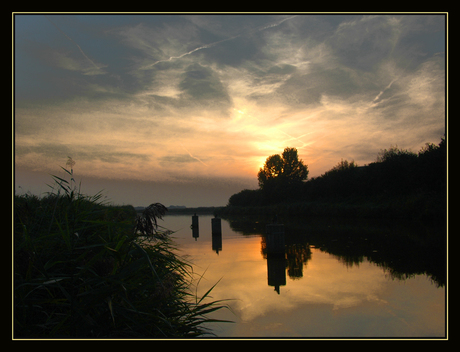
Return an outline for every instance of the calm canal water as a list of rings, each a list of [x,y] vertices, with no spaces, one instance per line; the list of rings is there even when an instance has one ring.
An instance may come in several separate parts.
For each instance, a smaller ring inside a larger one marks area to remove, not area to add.
[[[212,314],[211,318],[231,320],[236,323],[213,323],[208,325],[218,337],[444,337],[446,333],[445,300],[445,243],[432,239],[444,236],[443,230],[404,224],[373,223],[327,219],[285,222],[285,252],[283,256],[267,254],[266,246],[265,225],[263,221],[237,219],[230,221],[222,219],[222,238],[211,235],[211,215],[199,215],[199,238],[192,238],[192,215],[168,215],[160,225],[177,232],[173,234],[181,256],[187,258],[193,265],[197,283],[200,275],[204,275],[196,289],[199,297],[220,280],[211,293],[212,300],[231,299],[227,303],[232,310],[223,309]]]

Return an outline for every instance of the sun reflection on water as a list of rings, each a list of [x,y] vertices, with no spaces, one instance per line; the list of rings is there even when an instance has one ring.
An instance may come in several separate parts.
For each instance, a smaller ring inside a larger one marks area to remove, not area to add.
[[[245,235],[234,232],[227,221],[222,220],[222,236],[221,249],[217,254],[213,247],[211,231],[211,216],[200,216],[200,236],[195,243],[190,230],[184,227],[175,234],[182,254],[186,254],[192,263],[198,279],[204,273],[197,289],[198,296],[202,295],[219,280],[211,295],[213,300],[228,299],[231,312],[226,310],[217,312],[215,318],[234,320],[237,324],[215,324],[219,336],[288,336],[409,336],[444,336],[444,289],[435,288],[422,274],[405,281],[395,280],[387,276],[382,268],[364,259],[357,265],[347,265],[346,261],[313,246],[306,244],[287,247],[285,259],[273,262],[265,251],[265,239],[262,232]],[[190,217],[166,217],[166,223],[171,219],[171,223],[190,222]],[[269,277],[269,270],[272,265],[278,266],[276,276]],[[273,280],[279,280],[277,288]]]

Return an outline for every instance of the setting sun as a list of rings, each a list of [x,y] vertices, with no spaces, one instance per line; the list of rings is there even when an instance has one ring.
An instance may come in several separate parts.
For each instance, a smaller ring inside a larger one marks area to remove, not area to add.
[[[12,244],[14,297],[12,339],[241,339],[447,339],[448,235],[448,13],[68,13],[13,13],[13,225]]]
[[[91,186],[106,178],[118,184],[106,191],[114,201],[145,204],[150,201],[136,191],[146,182],[155,194],[164,194],[176,183],[190,186],[166,202],[200,205],[199,197],[188,195],[189,190],[208,192],[202,185],[219,187],[226,184],[225,191],[215,193],[204,205],[226,204],[229,196],[240,189],[257,187],[257,172],[268,156],[281,153],[286,147],[295,147],[310,170],[309,177],[319,176],[342,159],[354,160],[359,166],[372,162],[379,150],[396,144],[403,148],[418,150],[426,142],[437,142],[445,130],[445,21],[443,15],[348,15],[342,16],[301,14],[244,16],[222,15],[48,15],[18,15],[14,16],[15,44],[15,81],[14,132],[17,191],[39,192],[45,175],[57,172],[70,155],[76,162],[75,175]],[[134,195],[127,200],[119,191],[131,186]]]

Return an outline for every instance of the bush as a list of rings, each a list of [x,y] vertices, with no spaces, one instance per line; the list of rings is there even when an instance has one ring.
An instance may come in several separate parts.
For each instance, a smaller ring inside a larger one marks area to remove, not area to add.
[[[261,195],[261,191],[259,190],[253,190],[245,189],[233,195],[229,198],[229,206],[256,206],[261,204],[262,200]]]

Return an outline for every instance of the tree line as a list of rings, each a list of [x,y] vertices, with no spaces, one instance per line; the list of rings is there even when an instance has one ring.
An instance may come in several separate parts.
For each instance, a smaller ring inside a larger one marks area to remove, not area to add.
[[[383,198],[387,199],[410,196],[445,197],[447,184],[447,149],[445,136],[438,145],[429,142],[417,153],[396,147],[382,150],[378,153],[376,161],[364,166],[358,166],[354,161],[342,160],[330,170],[319,176],[307,180],[308,172],[308,167],[298,156],[296,148],[286,148],[281,155],[272,155],[267,158],[263,168],[258,172],[259,189],[253,190],[246,189],[230,196],[228,206],[259,206],[308,201],[337,201],[345,199],[372,198]]]

